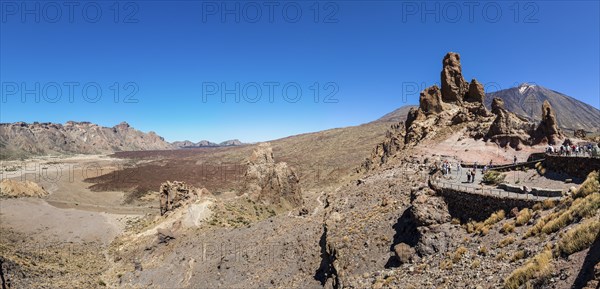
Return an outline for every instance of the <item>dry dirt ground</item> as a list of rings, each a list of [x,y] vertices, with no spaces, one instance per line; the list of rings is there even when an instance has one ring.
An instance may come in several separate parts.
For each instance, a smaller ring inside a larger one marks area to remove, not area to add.
[[[21,161],[11,161],[3,162],[1,168],[2,173],[1,177],[21,181],[27,180],[36,182],[50,194],[42,198],[4,198],[0,200],[0,250],[6,267],[7,277],[14,284],[12,288],[77,286],[97,285],[95,278],[105,267],[104,249],[115,237],[123,232],[128,223],[155,210],[149,207],[122,206],[123,192],[93,192],[83,180],[88,177],[112,171],[126,164],[124,160],[111,158],[104,156],[74,156],[65,158],[51,157],[44,157]],[[64,276],[65,283],[46,283],[45,278],[55,275]],[[63,256],[58,259],[52,258],[47,255]],[[94,259],[88,265],[85,260]],[[35,277],[42,275],[40,280]]]

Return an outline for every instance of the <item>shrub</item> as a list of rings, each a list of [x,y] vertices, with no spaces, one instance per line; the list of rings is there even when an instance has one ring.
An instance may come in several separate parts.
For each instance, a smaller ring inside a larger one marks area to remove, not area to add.
[[[515,238],[513,236],[509,236],[502,240],[501,240],[498,246],[501,248],[505,247],[506,246],[515,242]]]
[[[519,250],[513,255],[510,261],[510,262],[514,262],[524,258],[526,254],[525,250]]]
[[[538,234],[542,231],[542,229],[546,224],[548,222],[552,220],[561,214],[555,212],[551,214],[547,215],[539,220],[538,221],[535,225],[528,230],[525,235],[524,238],[528,238],[532,236],[534,236]]]
[[[462,247],[457,248],[453,255],[452,256],[452,262],[455,263],[459,262],[462,258],[464,254],[468,251],[466,247],[460,246]]]
[[[488,252],[488,250],[486,246],[481,246],[479,249],[478,254],[484,256],[486,256]]]
[[[594,171],[590,173],[589,173],[586,179],[582,185],[574,192],[573,197],[574,198],[578,198],[585,197],[593,193],[598,192],[600,191],[600,175],[598,171]]]
[[[504,287],[508,289],[515,289],[519,288],[530,280],[537,278],[546,278],[551,272],[551,268],[552,252],[550,249],[546,249],[540,253],[519,268],[515,269],[506,280],[505,278]]]
[[[483,226],[483,222],[478,222],[470,221],[466,226],[467,233],[471,234],[472,233],[479,232]]]
[[[505,234],[505,235],[510,233],[514,231],[515,227],[515,224],[511,222],[507,222],[506,224],[505,222],[500,230],[501,233]]]
[[[575,227],[566,232],[560,239],[558,243],[558,248],[560,255],[567,256],[585,249],[589,247],[593,243],[595,239],[600,233],[600,220],[596,218],[587,220],[579,224]]]
[[[501,173],[497,171],[490,170],[485,173],[482,179],[483,184],[495,185],[499,184],[503,182],[504,182],[506,175]]]
[[[532,211],[527,208],[523,208],[518,214],[516,218],[515,225],[517,226],[521,226],[525,224],[530,220],[532,216]]]
[[[550,209],[555,207],[557,203],[555,200],[549,199],[547,199],[542,202],[542,206],[545,210]]]
[[[474,269],[480,267],[481,262],[479,262],[481,261],[477,259],[473,261],[471,265],[471,268]]]
[[[594,215],[600,206],[600,194],[594,193],[583,198],[579,198],[574,201],[570,207],[562,212],[555,218],[548,222],[542,227],[541,231],[546,234],[549,234],[555,232],[580,219]]]
[[[484,226],[489,226],[493,225],[497,223],[505,218],[505,211],[503,210],[499,210],[491,215],[491,216],[484,221]]]

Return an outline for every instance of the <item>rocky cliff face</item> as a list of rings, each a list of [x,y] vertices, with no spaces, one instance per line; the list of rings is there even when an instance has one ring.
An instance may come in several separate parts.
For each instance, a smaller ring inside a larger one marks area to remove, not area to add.
[[[104,127],[88,122],[77,122],[69,121],[63,125],[52,123],[34,123],[30,124],[22,122],[0,124],[0,146],[2,150],[1,158],[8,158],[25,157],[31,155],[74,153],[88,154],[95,153],[109,153],[119,151],[142,150],[155,150],[170,149],[174,147],[154,132],[145,133],[135,129],[125,122],[113,127]]]
[[[404,147],[404,136],[405,132],[404,127],[404,123],[400,122],[392,125],[388,131],[386,132],[386,136],[385,140],[377,145],[369,157],[362,164],[361,168],[365,170],[370,170],[374,168],[378,167],[385,163],[399,151]]]
[[[248,194],[251,199],[262,202],[266,204],[283,204],[283,202],[287,202],[293,206],[303,205],[302,196],[298,175],[284,162],[275,163],[273,156],[272,148],[269,143],[263,143],[258,146],[247,162],[247,169],[244,175],[244,183],[242,192]]]

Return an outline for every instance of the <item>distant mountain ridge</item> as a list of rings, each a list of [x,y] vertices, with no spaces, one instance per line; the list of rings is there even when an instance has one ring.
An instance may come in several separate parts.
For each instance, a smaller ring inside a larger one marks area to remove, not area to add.
[[[113,127],[104,127],[88,122],[81,122],[69,121],[64,124],[35,122],[31,123],[20,122],[12,123],[0,123],[0,158],[7,159],[25,157],[32,155],[63,154],[68,153],[82,154],[109,153],[119,151],[142,150],[158,150],[171,149],[175,147],[153,132],[144,133],[131,127],[128,123],[123,122]]]
[[[212,147],[235,146],[244,145],[244,143],[243,143],[237,139],[232,139],[234,140],[229,140],[218,143],[211,142],[207,140],[202,140],[196,143],[192,142],[188,140],[182,141],[178,141],[172,142],[172,145],[176,148],[191,148]]]
[[[493,98],[497,97],[503,99],[506,109],[512,112],[528,118],[536,122],[540,122],[542,113],[541,109],[544,101],[547,100],[554,109],[559,127],[564,130],[573,131],[578,129],[582,129],[588,132],[600,132],[600,111],[594,107],[564,94],[538,85],[524,83],[519,86],[491,93],[486,93],[484,104],[490,109]]]

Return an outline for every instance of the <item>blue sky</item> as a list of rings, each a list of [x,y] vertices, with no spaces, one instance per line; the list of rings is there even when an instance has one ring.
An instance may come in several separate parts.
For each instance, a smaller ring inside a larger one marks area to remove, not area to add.
[[[394,1],[293,2],[193,1],[147,1],[143,2],[87,1],[2,1],[0,8],[0,78],[2,85],[0,122],[33,121],[47,122],[88,121],[111,127],[125,120],[137,129],[156,132],[170,141],[186,139],[220,141],[235,138],[248,142],[269,140],[296,134],[369,122],[403,105],[418,103],[418,93],[411,90],[416,85],[422,88],[439,82],[442,57],[450,50],[461,54],[464,74],[467,79],[476,78],[491,90],[511,87],[522,82],[533,82],[574,97],[598,108],[600,104],[600,9],[598,1],[489,2],[467,1],[446,2]]]

